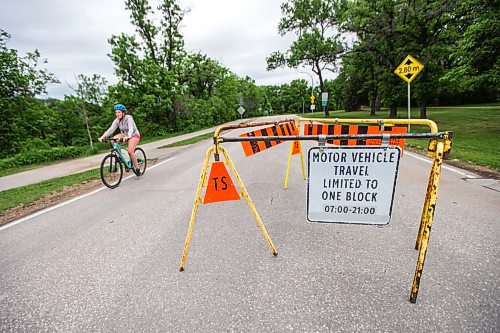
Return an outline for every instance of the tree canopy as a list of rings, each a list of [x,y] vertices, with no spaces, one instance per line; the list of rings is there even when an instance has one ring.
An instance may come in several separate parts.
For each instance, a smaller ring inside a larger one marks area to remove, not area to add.
[[[99,73],[87,75],[76,74],[77,82],[73,94],[62,99],[42,98],[48,84],[58,82],[57,78],[44,68],[46,61],[36,49],[24,55],[7,46],[11,36],[0,28],[0,122],[2,129],[0,158],[56,147],[73,147],[84,150],[93,147],[93,142],[109,125],[114,118],[111,106],[117,102],[125,104],[137,123],[143,136],[156,137],[175,132],[185,132],[223,123],[241,117],[236,111],[242,98],[246,118],[269,114],[300,113],[308,109],[309,98],[312,88],[307,80],[297,79],[285,84],[259,87],[251,77],[240,77],[206,54],[186,52],[183,38],[179,28],[189,11],[181,8],[176,0],[160,0],[154,8],[148,0],[124,0],[135,33],[110,36],[111,52],[109,56],[113,63],[118,82],[110,86]],[[350,112],[366,104],[373,116],[383,107],[391,108],[391,117],[397,117],[398,107],[406,104],[406,84],[392,72],[409,53],[426,66],[412,83],[412,104],[420,106],[420,117],[425,118],[428,105],[498,101],[500,69],[498,54],[500,47],[499,6],[493,1],[477,0],[285,0],[281,4],[282,16],[276,31],[281,35],[291,34],[297,37],[285,52],[274,51],[266,58],[268,70],[284,67],[312,70],[320,84],[312,93],[329,92],[329,107]],[[336,79],[325,79],[325,72],[336,72]]]

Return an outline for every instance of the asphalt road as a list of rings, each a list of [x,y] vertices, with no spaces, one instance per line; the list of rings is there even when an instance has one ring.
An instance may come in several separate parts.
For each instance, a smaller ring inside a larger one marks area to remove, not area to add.
[[[405,153],[400,166],[391,223],[386,227],[314,223],[306,221],[306,182],[302,179],[298,156],[293,159],[288,190],[283,189],[288,149],[287,143],[247,158],[238,142],[225,145],[279,253],[277,257],[272,256],[245,200],[200,205],[185,271],[178,270],[203,158],[212,141],[208,140],[181,149],[146,172],[143,177],[126,179],[116,190],[105,189],[22,222],[0,230],[0,332],[98,332],[162,331],[168,332],[499,332],[499,284],[500,194],[497,181],[467,178],[458,172],[443,168],[435,217],[417,303],[409,303],[409,296],[418,253],[414,248],[430,167],[429,163]]]

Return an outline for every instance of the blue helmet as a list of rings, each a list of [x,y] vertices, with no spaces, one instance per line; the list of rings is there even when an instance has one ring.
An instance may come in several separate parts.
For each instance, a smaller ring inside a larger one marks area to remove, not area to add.
[[[122,104],[118,104],[114,105],[114,111],[119,110],[126,113],[127,112],[126,107]]]

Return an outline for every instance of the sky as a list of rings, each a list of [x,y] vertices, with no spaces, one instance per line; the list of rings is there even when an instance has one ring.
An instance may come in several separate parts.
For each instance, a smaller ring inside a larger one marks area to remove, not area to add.
[[[18,50],[20,56],[38,48],[42,57],[49,62],[43,66],[62,82],[48,85],[48,97],[60,98],[74,93],[68,85],[75,86],[75,76],[79,74],[89,75],[99,74],[105,77],[111,85],[117,83],[112,62],[108,56],[112,52],[108,40],[112,35],[133,34],[135,30],[130,23],[129,14],[125,9],[124,0],[0,0],[0,27],[12,36],[7,46]],[[295,39],[293,35],[280,36],[278,32],[279,21],[282,16],[279,0],[177,0],[182,9],[189,9],[182,22],[181,31],[184,37],[186,51],[205,54],[241,77],[249,76],[259,85],[277,85],[291,82],[294,79],[304,79],[311,83],[311,76],[299,72],[307,72],[313,74],[309,69],[281,69],[266,71],[266,59],[273,51],[286,51]],[[316,86],[317,79],[313,78]]]

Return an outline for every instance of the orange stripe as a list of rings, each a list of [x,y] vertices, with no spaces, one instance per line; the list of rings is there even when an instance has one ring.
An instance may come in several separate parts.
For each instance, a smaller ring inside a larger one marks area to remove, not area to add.
[[[354,135],[358,134],[358,125],[349,125],[349,135]],[[357,139],[349,139],[348,142],[348,146],[356,146],[357,144]]]
[[[379,134],[381,133],[379,127],[377,126],[368,126],[368,129],[367,134]],[[367,139],[366,141],[366,145],[381,145],[381,140],[379,139]]]

